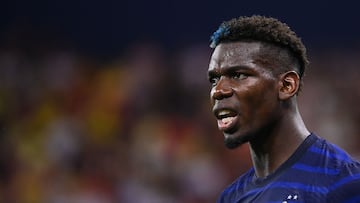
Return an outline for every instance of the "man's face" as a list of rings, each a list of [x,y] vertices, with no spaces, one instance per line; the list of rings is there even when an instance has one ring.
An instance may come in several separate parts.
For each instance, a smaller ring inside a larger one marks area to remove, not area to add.
[[[217,119],[218,128],[223,132],[225,139],[225,143],[228,148],[234,148],[259,136],[269,129],[279,116],[278,81],[277,76],[274,76],[270,68],[263,65],[258,60],[261,47],[261,43],[257,42],[231,42],[229,43],[222,43],[217,46],[214,51],[211,58],[208,71],[209,79],[212,86],[210,96],[213,113]]]

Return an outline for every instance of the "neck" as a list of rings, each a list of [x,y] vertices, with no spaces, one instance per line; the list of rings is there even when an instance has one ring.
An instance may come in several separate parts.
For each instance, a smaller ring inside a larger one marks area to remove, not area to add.
[[[296,106],[292,112],[292,113],[285,114],[280,120],[276,122],[275,126],[265,130],[266,132],[261,133],[261,135],[257,136],[260,139],[252,140],[250,143],[250,148],[252,160],[255,170],[257,177],[265,177],[272,173],[291,156],[300,145],[310,133],[306,128],[304,123]]]

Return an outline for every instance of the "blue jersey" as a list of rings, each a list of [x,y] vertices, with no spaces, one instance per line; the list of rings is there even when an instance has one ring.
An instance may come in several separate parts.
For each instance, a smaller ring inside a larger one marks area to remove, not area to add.
[[[314,134],[310,134],[287,161],[280,166],[275,172],[264,178],[256,178],[254,167],[240,177],[225,189],[218,200],[218,203],[246,203],[250,202],[261,203],[312,203],[316,202],[327,203],[331,202],[336,203],[360,203],[360,163],[354,160],[345,152],[339,148]]]

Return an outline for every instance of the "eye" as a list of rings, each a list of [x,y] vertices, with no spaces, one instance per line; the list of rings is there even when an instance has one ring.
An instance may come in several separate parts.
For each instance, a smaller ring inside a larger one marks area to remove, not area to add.
[[[221,78],[217,77],[213,76],[215,77],[209,77],[209,81],[213,87],[214,86],[215,86],[219,80]]]
[[[235,74],[234,72],[233,78],[236,79],[246,79],[248,76],[248,74],[241,72],[236,72]]]

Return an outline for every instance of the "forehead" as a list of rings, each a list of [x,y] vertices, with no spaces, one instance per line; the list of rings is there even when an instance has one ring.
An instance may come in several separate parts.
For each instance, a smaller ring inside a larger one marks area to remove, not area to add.
[[[210,61],[209,69],[212,69],[217,67],[220,68],[223,66],[235,66],[244,65],[249,63],[253,63],[256,61],[254,61],[256,57],[259,53],[262,45],[260,42],[230,42],[226,43],[222,43],[220,44],[215,48]]]

